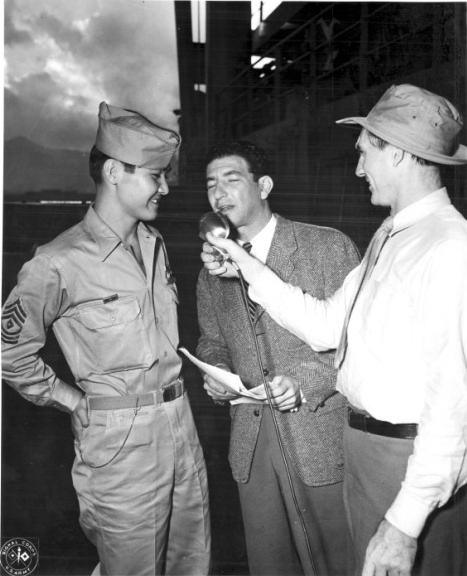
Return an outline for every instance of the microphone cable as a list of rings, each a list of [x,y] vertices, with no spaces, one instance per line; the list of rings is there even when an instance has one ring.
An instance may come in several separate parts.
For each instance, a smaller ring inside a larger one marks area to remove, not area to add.
[[[278,424],[274,406],[272,402],[271,391],[264,372],[264,367],[261,356],[255,327],[249,311],[246,283],[242,274],[239,268],[230,258],[229,260],[234,266],[239,277],[240,284],[243,302],[245,306],[255,345],[256,353],[259,366],[263,382],[267,397],[268,404],[270,408],[277,437],[281,454],[283,460],[290,489],[296,512],[300,522],[305,539],[313,575],[317,576],[317,570],[313,558],[308,534],[302,512],[300,508],[294,487],[289,465],[286,458],[285,451]]]

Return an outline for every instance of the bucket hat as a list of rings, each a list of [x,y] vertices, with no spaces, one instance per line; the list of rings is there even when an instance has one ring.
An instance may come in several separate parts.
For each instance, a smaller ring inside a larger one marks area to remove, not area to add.
[[[349,117],[337,121],[338,124],[360,125],[372,133],[391,144],[422,158],[438,164],[453,165],[467,164],[467,147],[458,143],[458,135],[464,124],[460,113],[448,100],[427,90],[408,84],[402,84],[388,89],[366,117]]]

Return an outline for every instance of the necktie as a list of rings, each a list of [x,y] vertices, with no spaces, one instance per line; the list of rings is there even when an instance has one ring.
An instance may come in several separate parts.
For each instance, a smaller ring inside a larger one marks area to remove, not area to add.
[[[249,297],[247,292],[247,301],[249,314],[252,322],[255,323],[256,319],[256,305]],[[247,242],[243,244],[243,248],[249,253],[250,253],[252,248],[252,244],[249,242]]]
[[[347,332],[350,319],[352,313],[357,299],[364,285],[370,276],[377,262],[381,252],[388,238],[392,228],[392,218],[388,217],[376,232],[373,237],[369,245],[362,262],[359,278],[355,292],[347,310],[341,335],[335,357],[335,367],[340,368],[344,360],[347,348]]]

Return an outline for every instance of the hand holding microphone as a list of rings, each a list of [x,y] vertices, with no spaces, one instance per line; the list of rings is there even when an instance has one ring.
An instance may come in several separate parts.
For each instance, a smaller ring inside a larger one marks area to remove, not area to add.
[[[206,237],[209,243],[223,252],[227,254],[227,259],[223,264],[215,263],[213,264],[212,259],[208,257],[209,252],[205,251],[201,257],[206,267],[212,275],[217,275],[221,274],[224,277],[230,277],[238,274],[232,268],[240,269],[245,281],[250,285],[256,277],[265,267],[261,261],[252,256],[238,244],[230,239],[215,237],[208,233]],[[232,262],[233,266],[228,263]]]
[[[227,238],[230,233],[230,227],[229,222],[223,214],[219,212],[207,212],[201,216],[198,224],[199,228],[199,235],[202,240],[207,240],[207,234],[209,233],[218,238]],[[211,249],[206,251],[213,257],[209,260],[223,263],[227,256],[225,252],[218,249],[210,245]],[[205,245],[203,243],[203,251]]]
[[[230,227],[227,218],[220,213],[208,212],[202,216],[199,222],[199,234],[201,239],[205,240],[201,257],[205,267],[212,276],[222,275],[222,277],[238,277],[237,271],[240,268],[246,281],[250,283],[253,279],[264,267],[262,263],[248,254],[244,249],[235,242],[229,239]]]
[[[216,247],[211,243],[207,241],[203,243],[201,257],[205,267],[211,275],[223,275],[223,277],[236,277],[237,274],[232,262],[228,262],[228,253]],[[221,212],[207,212],[199,219],[199,235],[202,240],[208,240],[209,234],[213,238],[227,238],[230,233],[230,226],[226,217]]]

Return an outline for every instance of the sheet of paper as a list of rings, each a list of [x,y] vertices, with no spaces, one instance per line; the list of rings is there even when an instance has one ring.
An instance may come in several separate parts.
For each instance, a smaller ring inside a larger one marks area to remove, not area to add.
[[[197,366],[204,372],[219,382],[230,392],[238,394],[242,397],[230,402],[234,404],[252,401],[262,403],[267,399],[263,384],[252,389],[247,389],[243,384],[239,376],[215,366],[211,365],[200,360],[194,356],[183,346],[178,349]]]
[[[239,396],[238,398],[231,400],[230,399],[230,404],[233,405],[248,403],[249,404],[263,404],[267,402],[267,400],[266,399],[262,400],[257,400],[251,397]]]

